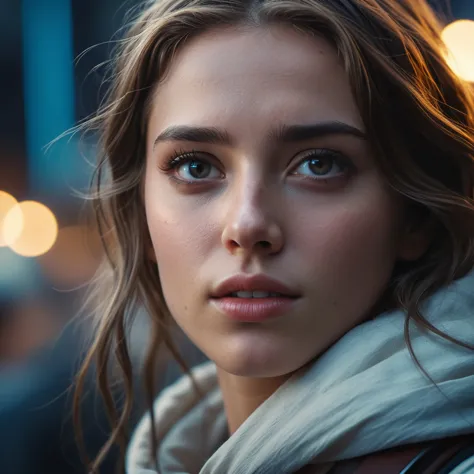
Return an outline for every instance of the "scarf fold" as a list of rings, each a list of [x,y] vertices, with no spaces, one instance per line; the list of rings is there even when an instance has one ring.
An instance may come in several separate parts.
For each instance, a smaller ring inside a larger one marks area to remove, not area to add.
[[[158,471],[151,465],[150,418],[145,416],[136,429],[128,450],[127,474],[259,474],[290,473],[312,462],[318,464],[322,474],[334,462],[394,447],[474,432],[474,352],[451,343],[410,323],[410,336],[415,354],[423,367],[436,384],[430,382],[412,360],[404,339],[404,313],[399,310],[385,313],[352,329],[310,365],[298,371],[267,400],[226,440],[227,427],[222,398],[218,385],[215,364],[209,362],[193,369],[193,374],[205,396],[201,400],[195,393],[189,379],[185,376],[163,391],[154,404],[155,428],[160,448],[157,454]],[[455,338],[474,346],[474,271],[431,297],[423,306],[423,314],[435,327]]]

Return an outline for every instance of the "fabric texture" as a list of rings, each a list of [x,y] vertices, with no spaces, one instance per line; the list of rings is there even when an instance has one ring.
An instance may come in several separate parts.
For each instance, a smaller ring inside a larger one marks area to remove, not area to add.
[[[128,474],[262,474],[291,473],[310,463],[316,463],[321,474],[327,472],[336,461],[353,458],[393,447],[470,433],[474,433],[474,352],[451,343],[410,323],[410,335],[416,356],[437,386],[424,376],[411,358],[404,339],[404,313],[399,310],[385,313],[352,329],[309,366],[299,370],[251,415],[232,436],[226,439],[227,429],[222,397],[217,381],[215,364],[209,362],[193,369],[194,376],[205,396],[202,400],[194,391],[190,380],[185,376],[162,392],[154,404],[155,428],[159,445],[159,453],[150,453],[150,416],[145,416],[136,429],[129,447],[126,466]],[[431,297],[423,306],[423,315],[436,327],[453,337],[474,345],[474,271]],[[154,454],[158,461],[158,472],[150,461]]]

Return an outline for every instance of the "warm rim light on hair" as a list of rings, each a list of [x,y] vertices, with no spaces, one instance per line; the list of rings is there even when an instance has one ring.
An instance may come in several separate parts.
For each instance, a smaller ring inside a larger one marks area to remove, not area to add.
[[[3,191],[0,191],[0,247],[4,247],[8,245],[4,237],[3,227],[5,218],[12,208],[17,204],[17,200],[11,195]],[[21,224],[19,229],[17,225],[17,231],[18,233],[17,238],[21,234],[22,226],[22,221],[17,224]],[[14,237],[12,234],[12,238]]]
[[[22,256],[29,257],[35,257],[43,254],[50,250],[56,240],[58,232],[58,227],[56,219],[54,215],[49,208],[42,204],[34,201],[25,201],[15,205],[8,213],[5,218],[3,228],[3,236],[6,243],[13,251]]]
[[[443,30],[442,38],[448,49],[449,53],[446,59],[452,70],[461,78],[467,81],[474,82],[474,21],[468,20],[460,20],[452,23]]]

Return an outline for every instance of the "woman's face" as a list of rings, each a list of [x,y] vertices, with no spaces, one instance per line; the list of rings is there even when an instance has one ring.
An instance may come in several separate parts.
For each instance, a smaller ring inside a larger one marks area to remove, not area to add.
[[[397,199],[386,188],[364,133],[364,127],[353,97],[346,74],[334,48],[325,39],[309,37],[283,26],[279,27],[218,30],[199,36],[184,47],[175,59],[166,79],[154,93],[148,129],[145,198],[147,220],[165,299],[174,318],[189,337],[221,370],[241,376],[266,377],[289,374],[304,365],[365,318],[387,285],[400,247],[401,210]],[[218,285],[237,275],[244,280],[223,288]],[[276,288],[258,275],[279,281],[286,288]],[[265,292],[234,294],[239,290]]]

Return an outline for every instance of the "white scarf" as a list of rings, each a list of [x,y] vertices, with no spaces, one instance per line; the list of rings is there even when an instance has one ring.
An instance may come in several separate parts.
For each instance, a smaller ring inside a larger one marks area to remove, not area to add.
[[[323,474],[334,461],[352,458],[393,447],[474,432],[474,352],[452,344],[411,324],[410,334],[415,353],[422,365],[440,388],[435,387],[420,371],[411,359],[403,337],[404,312],[391,311],[353,328],[309,367],[298,371],[252,414],[229,439],[225,440],[227,429],[222,397],[217,382],[215,364],[207,363],[192,370],[205,396],[204,400],[197,397],[188,378],[184,377],[161,393],[155,403],[155,428],[160,448],[157,454],[160,474],[263,474],[290,473],[311,462],[318,463]],[[427,300],[423,308],[424,316],[441,331],[474,345],[474,271]],[[158,474],[150,462],[150,419],[146,415],[137,427],[129,447],[127,458],[127,474]]]

